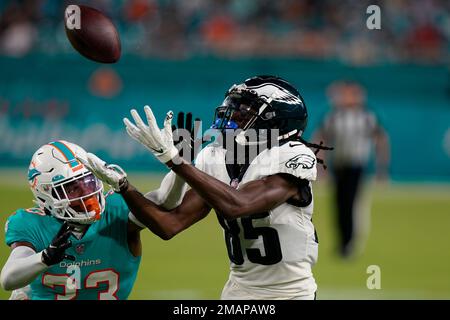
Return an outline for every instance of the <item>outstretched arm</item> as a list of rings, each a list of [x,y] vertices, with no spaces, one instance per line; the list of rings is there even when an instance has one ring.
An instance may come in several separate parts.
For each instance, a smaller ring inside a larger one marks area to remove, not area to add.
[[[193,190],[189,190],[183,199],[182,203],[177,207],[171,210],[164,209],[145,197],[134,187],[130,184],[120,191],[131,212],[135,215],[138,220],[154,233],[164,240],[169,240],[174,236],[205,217],[211,209],[203,199]]]
[[[298,191],[296,183],[281,175],[275,175],[249,183],[237,190],[199,170],[183,159],[178,157],[178,153],[173,143],[171,125],[173,115],[170,110],[165,117],[163,129],[159,129],[153,113],[149,107],[144,106],[148,126],[142,120],[136,110],[131,110],[131,114],[134,120],[135,124],[125,117],[124,121],[127,132],[131,137],[142,144],[162,162],[167,165],[180,176],[218,213],[229,219],[266,211],[275,207],[296,195]]]
[[[205,217],[209,212],[211,208],[195,191],[191,190],[187,192],[179,206],[171,210],[167,210],[148,199],[133,186],[128,182],[126,173],[118,165],[108,165],[102,160],[93,154],[87,153],[87,159],[77,158],[84,165],[96,176],[101,180],[113,187],[115,191],[121,194],[127,204],[129,209],[141,224],[142,224],[164,240],[168,240],[191,225]],[[129,233],[137,226],[131,227],[129,223]]]
[[[296,178],[287,174],[278,174],[269,176],[262,179],[247,183],[237,190],[217,179],[203,172],[192,165],[184,161],[182,164],[174,165],[170,161],[168,164],[172,170],[182,177],[204,200],[220,214],[227,219],[234,219],[238,217],[264,212],[274,208],[291,198],[297,196],[298,192],[298,186]]]

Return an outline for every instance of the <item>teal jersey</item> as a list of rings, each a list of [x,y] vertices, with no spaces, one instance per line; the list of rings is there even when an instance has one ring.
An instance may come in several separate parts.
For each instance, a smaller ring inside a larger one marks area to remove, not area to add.
[[[60,300],[79,299],[83,300],[104,299],[127,299],[131,291],[136,278],[141,257],[134,257],[129,250],[127,238],[127,229],[129,209],[120,195],[112,193],[106,196],[106,207],[100,219],[91,225],[84,236],[79,240],[72,235],[70,239],[73,245],[65,252],[75,257],[76,261],[64,260],[58,264],[52,266],[40,275],[31,283],[32,299],[55,299]],[[62,225],[62,221],[50,215],[46,215],[40,208],[20,209],[7,219],[5,239],[8,246],[15,242],[30,242],[39,253],[48,246]]]

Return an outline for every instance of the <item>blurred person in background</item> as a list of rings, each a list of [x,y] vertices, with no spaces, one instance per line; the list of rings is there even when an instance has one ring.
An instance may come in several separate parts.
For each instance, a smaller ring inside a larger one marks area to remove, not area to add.
[[[371,157],[371,151],[375,146],[376,164],[376,176],[378,181],[386,181],[388,177],[388,169],[390,158],[389,140],[385,130],[378,121],[374,113],[367,108],[365,91],[360,84],[350,81],[340,81],[329,85],[327,92],[332,109],[325,117],[316,134],[316,139],[323,139],[327,145],[331,145],[336,149],[329,153],[333,185],[335,193],[334,198],[337,214],[337,226],[339,237],[339,253],[344,258],[352,256],[358,247],[362,250],[363,244],[363,221],[369,217],[363,217],[364,213],[368,214],[369,210],[360,206],[364,179],[366,175]]]

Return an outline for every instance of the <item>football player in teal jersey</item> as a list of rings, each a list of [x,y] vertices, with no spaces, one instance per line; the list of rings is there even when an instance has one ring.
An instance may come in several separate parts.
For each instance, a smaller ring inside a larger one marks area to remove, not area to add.
[[[40,147],[33,156],[28,173],[28,179],[35,198],[36,207],[28,209],[19,209],[8,218],[5,228],[6,244],[13,249],[1,272],[0,283],[5,290],[14,290],[11,299],[54,299],[58,300],[81,299],[126,299],[130,293],[136,278],[141,258],[140,231],[145,227],[135,219],[121,196],[112,191],[105,195],[102,182],[93,175],[77,158],[86,159],[86,152],[80,146],[64,141],[55,141]],[[158,190],[152,192],[146,195],[163,206],[173,207],[178,204],[171,204],[169,187],[175,190],[177,182],[174,174],[166,176]],[[118,173],[123,171],[119,166],[111,166]]]

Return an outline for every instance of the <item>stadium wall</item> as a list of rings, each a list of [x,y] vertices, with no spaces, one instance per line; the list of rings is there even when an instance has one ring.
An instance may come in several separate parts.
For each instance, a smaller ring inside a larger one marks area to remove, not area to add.
[[[152,106],[158,119],[162,119],[168,109],[179,111],[191,111],[203,120],[205,130],[213,118],[215,107],[221,103],[225,92],[230,85],[256,74],[276,74],[288,79],[299,88],[306,101],[310,116],[306,136],[310,137],[328,108],[325,90],[332,81],[342,79],[353,79],[361,82],[367,89],[369,106],[374,110],[389,133],[392,146],[392,160],[391,173],[394,180],[403,181],[450,181],[450,90],[448,70],[441,66],[389,65],[365,67],[348,66],[335,62],[288,59],[279,60],[263,59],[225,60],[205,57],[179,61],[158,61],[126,56],[115,65],[100,65],[75,56],[47,56],[34,55],[19,59],[0,57],[0,167],[26,166],[34,150],[40,145],[54,139],[64,139],[78,143],[90,151],[97,153],[109,161],[116,162],[131,170],[161,171],[164,167],[159,164],[139,145],[127,137],[123,129],[122,118],[129,115],[130,107],[141,109],[146,103]]]

